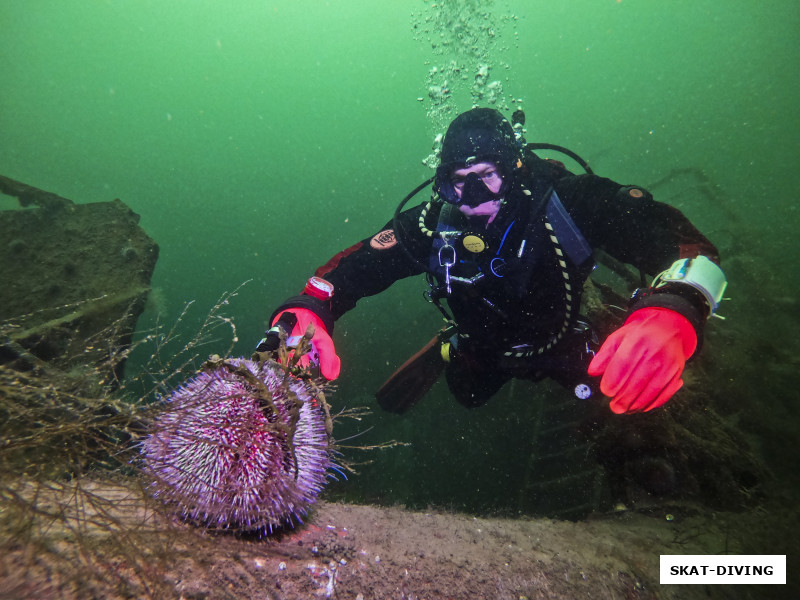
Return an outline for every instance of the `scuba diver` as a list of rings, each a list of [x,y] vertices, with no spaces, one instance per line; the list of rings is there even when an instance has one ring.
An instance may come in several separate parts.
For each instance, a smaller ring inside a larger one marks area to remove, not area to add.
[[[313,356],[324,379],[337,379],[341,367],[332,338],[334,322],[363,298],[382,292],[399,279],[425,273],[430,287],[425,295],[445,314],[448,326],[395,373],[376,395],[381,407],[398,414],[410,408],[431,386],[443,369],[452,395],[465,407],[483,406],[511,377],[538,380],[550,377],[584,399],[600,391],[609,398],[613,413],[647,412],[666,403],[681,386],[684,366],[701,344],[705,322],[717,309],[726,285],[716,247],[675,208],[657,201],[642,187],[622,185],[596,175],[574,153],[561,149],[581,162],[588,173],[576,176],[561,163],[536,156],[534,148],[555,148],[545,144],[526,144],[520,133],[524,115],[515,115],[515,127],[494,108],[474,108],[454,118],[443,139],[436,175],[413,191],[398,207],[393,218],[377,232],[334,256],[311,276],[301,294],[285,301],[270,317],[271,328],[259,345],[260,352],[275,347],[281,332],[291,340],[313,326]],[[654,277],[651,284],[634,292],[624,323],[599,344],[579,313],[583,285],[595,266],[594,253],[597,249]],[[404,204],[433,181],[431,199],[405,211]]]

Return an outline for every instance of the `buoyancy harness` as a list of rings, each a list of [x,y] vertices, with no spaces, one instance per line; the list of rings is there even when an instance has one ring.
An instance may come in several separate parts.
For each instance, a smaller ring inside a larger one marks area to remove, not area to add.
[[[501,286],[504,294],[519,302],[527,292],[534,269],[546,257],[542,245],[551,244],[562,277],[564,304],[564,314],[560,328],[550,336],[546,343],[537,346],[523,345],[508,349],[504,355],[508,357],[525,358],[547,351],[561,339],[572,323],[579,292],[575,290],[569,262],[580,271],[593,269],[592,249],[566,210],[553,187],[545,182],[534,182],[533,190],[520,185],[517,195],[523,204],[516,217],[504,226],[504,232],[494,240],[487,240],[483,233],[469,230],[466,219],[456,206],[447,203],[442,206],[433,239],[428,268],[430,288],[427,297],[448,317],[439,300],[452,296],[454,289],[463,293],[465,287],[473,288],[469,293],[504,320],[509,319],[499,301],[486,292]],[[523,230],[516,235],[512,246],[510,232],[515,228]]]
[[[430,389],[448,360],[450,344],[456,344],[460,335],[455,321],[440,301],[451,293],[453,284],[479,288],[480,281],[488,276],[497,279],[508,277],[515,279],[516,295],[522,296],[528,287],[535,262],[542,259],[541,244],[533,244],[527,240],[541,241],[541,226],[543,222],[547,237],[553,248],[563,278],[565,314],[561,328],[542,345],[508,348],[503,356],[509,360],[524,359],[544,353],[561,340],[573,320],[574,305],[579,301],[579,293],[574,295],[567,260],[587,273],[593,267],[592,250],[546,178],[537,179],[531,190],[521,188],[519,193],[528,198],[526,207],[505,228],[495,249],[488,248],[489,255],[483,262],[483,269],[475,270],[469,278],[451,274],[448,287],[448,269],[456,265],[459,255],[478,254],[488,244],[483,232],[471,232],[465,226],[466,219],[457,207],[441,200],[434,194],[422,209],[418,218],[419,229],[432,240],[432,248],[426,265],[419,261],[404,243],[399,225],[399,216],[408,202],[433,181],[433,177],[419,185],[402,200],[395,210],[393,224],[399,244],[410,260],[426,271],[429,287],[424,296],[442,312],[446,325],[423,349],[408,360],[386,381],[376,395],[379,405],[385,410],[398,413],[406,412]],[[561,147],[548,144],[527,144],[527,150],[544,149],[558,150],[576,160],[588,174],[592,172],[588,164],[573,152]],[[511,248],[509,233],[514,226],[523,229],[521,235],[514,236],[514,252],[510,255],[516,266],[496,261]],[[585,384],[578,384],[574,393],[583,399],[591,395]],[[426,226],[426,220],[439,209],[436,226],[431,229]],[[480,296],[488,307],[494,304],[484,296]],[[496,308],[502,318],[502,309]]]
[[[511,222],[514,227],[525,227],[513,259],[515,265],[508,265],[507,259],[501,268],[500,256],[492,256],[487,266],[485,259],[482,269],[475,269],[474,252],[469,250],[470,243],[480,247],[486,243],[482,232],[472,232],[465,228],[466,219],[455,206],[445,202],[434,193],[431,199],[421,211],[418,221],[419,230],[432,239],[432,251],[426,264],[419,263],[407,248],[399,234],[398,217],[407,203],[434,179],[428,179],[411,191],[395,209],[394,226],[400,245],[412,261],[417,262],[425,270],[429,285],[425,295],[441,312],[451,330],[456,322],[440,302],[451,294],[453,285],[479,286],[486,277],[497,279],[505,272],[513,272],[514,285],[504,285],[520,298],[528,288],[532,271],[537,261],[542,259],[541,246],[532,242],[541,238],[540,222],[543,221],[548,240],[552,245],[564,283],[564,318],[560,327],[545,343],[536,347],[507,351],[506,356],[524,357],[542,353],[553,347],[566,333],[574,316],[576,295],[567,265],[567,258],[575,266],[588,273],[593,267],[591,248],[563,205],[547,177],[535,177],[530,189],[520,184],[515,189],[527,203],[521,214],[523,223]],[[542,161],[532,152],[537,149],[556,150],[572,158],[589,174],[594,173],[587,162],[568,148],[546,143],[527,143],[523,149],[523,155]],[[467,276],[457,275],[451,272],[458,262],[466,258],[465,263],[472,263],[472,273]],[[504,318],[503,309],[485,295],[479,295],[480,301]],[[429,214],[439,207],[439,218],[434,230],[425,225]],[[508,249],[501,238],[496,254]]]

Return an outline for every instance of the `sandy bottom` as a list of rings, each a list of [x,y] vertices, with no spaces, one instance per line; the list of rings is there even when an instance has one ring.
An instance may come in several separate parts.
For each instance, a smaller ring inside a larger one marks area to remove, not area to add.
[[[100,509],[83,507],[81,521],[54,521],[38,530],[46,537],[26,538],[17,531],[0,558],[0,598],[11,600],[27,598],[176,598],[191,600],[227,598],[267,600],[325,598],[356,600],[381,599],[469,599],[516,600],[540,598],[694,599],[723,598],[797,598],[797,590],[786,586],[660,586],[659,579],[660,554],[789,553],[798,545],[784,531],[796,531],[796,514],[791,521],[763,508],[746,514],[714,513],[682,507],[666,514],[662,508],[647,512],[621,511],[576,522],[530,519],[476,518],[468,515],[320,502],[305,525],[273,538],[245,538],[228,533],[204,531],[182,522],[166,522],[134,501],[130,491],[97,487],[90,492],[111,502],[99,504]]]

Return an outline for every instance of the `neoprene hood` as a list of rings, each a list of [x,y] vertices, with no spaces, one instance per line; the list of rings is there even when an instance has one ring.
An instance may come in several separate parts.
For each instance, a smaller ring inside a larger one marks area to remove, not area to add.
[[[440,155],[440,164],[436,172],[435,189],[443,199],[452,203],[458,203],[450,179],[454,170],[467,167],[478,162],[489,161],[497,163],[504,178],[503,191],[508,187],[521,152],[512,127],[508,121],[498,110],[487,108],[475,108],[461,114],[452,121],[445,135]]]

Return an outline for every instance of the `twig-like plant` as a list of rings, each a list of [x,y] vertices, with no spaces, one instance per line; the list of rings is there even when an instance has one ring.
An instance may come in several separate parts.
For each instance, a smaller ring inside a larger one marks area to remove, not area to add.
[[[332,415],[325,395],[332,388],[301,365],[300,358],[309,350],[312,331],[308,331],[296,349],[288,350],[283,339],[277,357],[256,354],[250,359],[229,358],[238,339],[234,321],[223,313],[240,288],[222,295],[195,333],[185,336],[185,322],[193,306],[190,301],[169,328],[160,323],[140,333],[132,343],[120,343],[127,315],[85,343],[85,360],[71,356],[68,371],[33,355],[18,343],[19,322],[0,323],[0,597],[83,598],[173,597],[176,589],[168,574],[178,560],[211,545],[210,530],[267,532],[297,523],[320,492],[326,477],[354,468],[341,459],[332,433],[335,420],[346,418],[362,419],[367,409],[348,409]],[[145,357],[135,372],[122,378],[122,365],[133,356]],[[61,307],[69,314],[91,308],[84,304]],[[390,442],[360,449],[391,448],[397,442]],[[275,493],[269,477],[282,483]]]
[[[68,370],[54,366],[19,345],[20,332],[26,330],[26,316],[0,324],[0,597],[165,597],[175,592],[163,577],[168,561],[176,557],[175,547],[179,539],[203,533],[162,516],[159,504],[152,501],[139,474],[139,447],[141,438],[163,409],[159,399],[197,368],[204,346],[224,346],[229,354],[237,338],[233,320],[221,313],[239,290],[224,294],[206,317],[197,333],[184,342],[180,328],[191,307],[190,302],[169,330],[158,324],[131,344],[119,344],[119,330],[127,315],[85,343],[86,361],[71,356]],[[149,356],[137,373],[127,378],[120,377],[121,366],[134,351]],[[92,301],[61,307],[65,315],[89,309]],[[226,347],[223,332],[230,338]],[[173,533],[180,526],[181,537]]]

